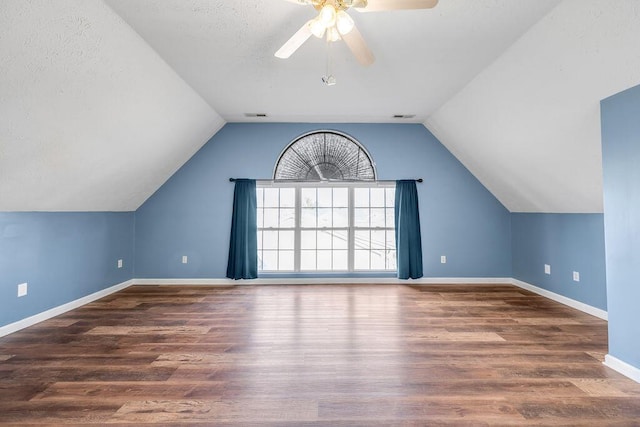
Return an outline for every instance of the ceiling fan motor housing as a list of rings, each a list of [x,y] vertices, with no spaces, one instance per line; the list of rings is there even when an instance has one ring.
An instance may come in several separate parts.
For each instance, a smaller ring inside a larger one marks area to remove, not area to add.
[[[345,10],[352,7],[364,8],[368,4],[367,0],[313,0],[312,3],[315,8],[319,11],[326,5],[333,5],[336,10]]]

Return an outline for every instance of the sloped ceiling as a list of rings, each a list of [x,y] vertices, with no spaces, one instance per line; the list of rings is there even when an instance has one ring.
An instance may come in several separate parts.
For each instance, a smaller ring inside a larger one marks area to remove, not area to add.
[[[602,210],[598,100],[640,82],[638,0],[442,0],[434,10],[351,14],[377,57],[374,66],[360,67],[341,42],[332,46],[332,62],[338,85],[326,88],[319,79],[326,73],[327,46],[313,38],[288,60],[279,60],[272,55],[315,12],[311,7],[280,0],[1,0],[0,18],[0,210],[135,210],[227,121],[256,121],[244,113],[268,113],[266,121],[345,122],[392,122],[392,114],[415,114],[414,122],[424,123],[511,211],[590,212]]]
[[[640,2],[636,0],[599,1],[595,0],[566,0],[539,22],[460,92],[426,120],[426,125],[509,210],[519,212],[602,212],[603,204],[599,100],[640,83]]]
[[[224,122],[214,110],[196,93],[117,15],[101,1],[79,0],[2,0],[0,7],[0,211],[133,211],[197,150]]]

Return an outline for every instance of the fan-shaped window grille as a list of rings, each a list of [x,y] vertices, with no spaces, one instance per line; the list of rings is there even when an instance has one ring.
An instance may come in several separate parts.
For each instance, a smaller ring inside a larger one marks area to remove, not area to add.
[[[338,133],[323,131],[305,135],[292,142],[282,153],[277,163],[274,174],[274,180],[304,180],[308,181],[327,180],[375,180],[376,176],[374,166],[370,156],[358,142],[344,135]]]

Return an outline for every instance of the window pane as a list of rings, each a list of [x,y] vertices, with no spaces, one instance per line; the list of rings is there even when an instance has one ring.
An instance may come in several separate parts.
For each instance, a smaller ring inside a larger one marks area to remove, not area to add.
[[[295,227],[295,209],[289,208],[280,208],[280,217],[279,228],[291,228]]]
[[[369,253],[371,253],[367,250],[356,250],[354,256],[354,269],[358,270],[369,269]]]
[[[371,188],[370,191],[370,205],[373,207],[384,207],[385,199],[385,189],[383,188]]]
[[[264,270],[263,263],[263,253],[260,249],[258,252],[258,269],[260,270]]]
[[[348,270],[348,250],[339,250],[337,251],[333,251],[332,256],[333,254],[333,270]]]
[[[266,230],[264,231],[263,232],[263,249],[277,249],[278,247],[278,231],[274,231]]]
[[[370,226],[373,227],[385,227],[385,209],[381,208],[372,208],[371,211],[371,222]]]
[[[354,203],[356,207],[368,207],[369,205],[369,189],[367,188],[355,188],[354,191]]]
[[[275,208],[266,208],[268,209],[264,209],[263,219],[264,225],[262,225],[266,228],[277,228],[278,226],[278,213],[279,209]]]
[[[301,270],[316,270],[316,250],[302,250],[301,253],[301,267],[300,265]]]
[[[258,228],[262,228],[264,223],[263,220],[264,215],[264,211],[262,208],[258,208],[257,211],[257,226]]]
[[[395,205],[395,187],[393,188],[386,188],[385,190],[386,206],[389,207],[394,207]]]
[[[330,208],[318,208],[318,227],[331,227],[332,225],[332,209]]]
[[[348,188],[334,188],[333,191],[333,207],[348,207]]]
[[[262,249],[263,246],[262,237],[263,232],[260,230],[258,230],[257,233],[257,245],[258,249]]]
[[[355,208],[354,211],[354,226],[357,227],[369,227],[369,209],[367,208]]]
[[[371,251],[371,269],[374,270],[384,270],[385,268],[385,255],[386,255],[384,250],[378,250],[376,251]]]
[[[368,230],[355,230],[355,249],[370,249],[370,231]]]
[[[267,207],[278,207],[279,205],[279,189],[277,188],[264,188],[264,206]]]
[[[295,189],[293,188],[281,188],[280,191],[280,207],[288,207],[292,208],[295,207]]]
[[[371,230],[371,248],[374,249],[384,249],[385,247],[385,230]]]
[[[256,188],[256,193],[257,207],[259,208],[263,206],[263,188]]]
[[[279,271],[284,271],[282,270],[289,271],[294,270],[294,251],[278,251],[279,257]]]
[[[330,231],[326,231],[318,230],[317,239],[317,248],[320,249],[331,249],[332,239],[332,234]]]
[[[301,248],[304,249],[316,249],[316,231],[314,230],[309,230],[307,231],[301,231]]]
[[[272,271],[273,271],[277,270],[278,252],[276,251],[263,251],[263,270]]]
[[[345,230],[342,230],[338,231],[333,231],[333,249],[348,249],[348,232]]]
[[[317,269],[320,270],[331,270],[332,252],[333,251],[327,250],[318,250],[317,253]]]
[[[294,232],[293,230],[291,231],[280,231],[279,234],[279,249],[282,250],[282,249],[293,250],[294,248]]]
[[[386,248],[389,249],[396,249],[395,242],[395,231],[391,230],[387,230],[386,233]]]
[[[348,209],[346,208],[334,208],[333,211],[333,227],[348,227]]]
[[[301,227],[306,228],[316,228],[316,208],[301,208]]]
[[[332,207],[332,189],[330,188],[318,188],[318,206],[321,207],[325,207],[329,208]]]
[[[386,268],[389,270],[397,270],[396,251],[394,250],[388,250],[386,254]]]
[[[394,208],[388,208],[385,210],[386,214],[386,227],[389,228],[394,228],[395,226],[395,212]]]
[[[301,191],[301,206],[304,207],[315,207],[317,206],[316,199],[316,189],[314,188],[302,188]]]

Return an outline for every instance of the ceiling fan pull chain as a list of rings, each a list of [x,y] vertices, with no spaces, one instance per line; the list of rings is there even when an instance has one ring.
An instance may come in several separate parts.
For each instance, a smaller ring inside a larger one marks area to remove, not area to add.
[[[331,42],[328,38],[326,40],[327,52],[326,75],[321,78],[324,84],[328,86],[332,86],[336,84],[335,76],[333,76],[331,72],[332,67]]]

